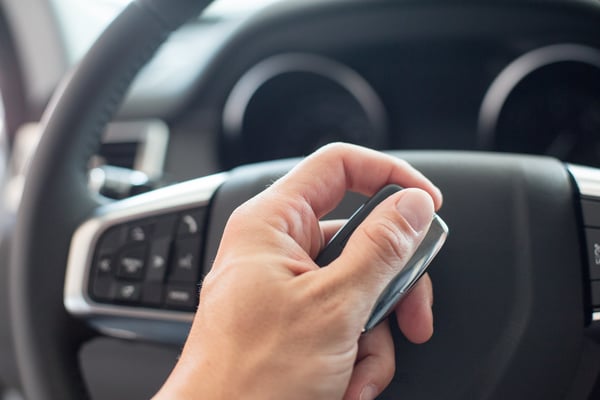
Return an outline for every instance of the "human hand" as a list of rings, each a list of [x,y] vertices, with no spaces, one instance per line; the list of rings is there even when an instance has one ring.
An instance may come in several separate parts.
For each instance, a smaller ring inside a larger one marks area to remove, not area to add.
[[[361,331],[381,291],[408,260],[426,233],[435,209],[441,206],[442,198],[438,189],[422,175],[403,161],[374,151],[350,145],[338,144],[327,146],[308,157],[293,170],[266,190],[237,209],[229,220],[213,267],[203,282],[199,306],[189,337],[177,366],[156,398],[215,399],[345,399],[372,400],[389,384],[394,372],[394,349],[387,321],[361,337]],[[390,182],[409,188],[390,196],[380,204],[355,231],[339,258],[325,268],[320,268],[312,261],[339,226],[339,223],[321,223],[320,219],[336,206],[348,190],[371,195]],[[415,343],[427,342],[433,331],[431,282],[426,274],[396,309],[398,323],[405,336]]]

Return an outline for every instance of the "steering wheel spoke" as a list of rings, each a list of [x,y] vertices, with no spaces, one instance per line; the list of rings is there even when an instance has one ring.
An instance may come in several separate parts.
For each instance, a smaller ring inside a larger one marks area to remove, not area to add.
[[[198,286],[202,277],[201,250],[204,246],[207,208],[214,193],[226,178],[226,174],[219,174],[171,186],[133,198],[101,206],[75,232],[70,249],[65,280],[64,301],[66,309],[72,314],[87,321],[104,335],[125,338],[136,338],[163,342],[182,343],[186,336],[198,302]]]

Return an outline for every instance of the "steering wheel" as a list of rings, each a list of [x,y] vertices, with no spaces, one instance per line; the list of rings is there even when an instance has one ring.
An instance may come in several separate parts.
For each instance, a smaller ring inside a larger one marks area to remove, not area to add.
[[[117,109],[132,79],[164,40],[190,16],[197,15],[210,1],[190,0],[138,0],[130,4],[106,30],[54,98],[43,117],[44,136],[32,163],[18,216],[10,268],[11,319],[19,370],[27,399],[80,399],[87,396],[77,358],[80,345],[96,335],[179,343],[184,340],[193,315],[198,281],[209,267],[226,220],[233,209],[290,168],[294,160],[258,164],[172,186],[126,200],[111,203],[92,194],[88,190],[86,169],[89,158],[99,149],[101,133]],[[594,226],[599,226],[600,173],[592,169],[567,166],[555,159],[527,156],[450,152],[397,153],[434,180],[444,193],[446,203],[441,213],[453,232],[431,269],[436,293],[436,333],[429,343],[419,346],[410,345],[396,329],[397,372],[393,382],[381,398],[443,399],[546,399],[585,398],[593,384],[586,359],[585,329],[592,317],[590,278],[600,278],[596,271],[588,271],[587,256],[594,253]],[[338,211],[342,216],[360,200],[345,202]]]

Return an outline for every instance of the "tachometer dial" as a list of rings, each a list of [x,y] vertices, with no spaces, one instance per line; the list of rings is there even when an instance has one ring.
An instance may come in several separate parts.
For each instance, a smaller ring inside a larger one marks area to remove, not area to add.
[[[600,166],[600,51],[588,47],[571,45],[558,45],[541,49],[527,54],[516,61],[503,72],[489,91],[483,106],[480,122],[480,133],[484,147],[495,150],[550,155],[569,162],[589,165]]]

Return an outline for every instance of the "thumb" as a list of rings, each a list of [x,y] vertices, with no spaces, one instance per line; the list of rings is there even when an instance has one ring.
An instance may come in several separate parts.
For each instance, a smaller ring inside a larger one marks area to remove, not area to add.
[[[433,218],[434,204],[430,195],[421,189],[404,189],[380,203],[353,233],[340,256],[326,268],[335,282],[336,290],[348,299],[356,299],[355,304],[348,304],[363,317],[369,313],[381,293],[394,276],[400,272],[413,254],[427,232]]]

